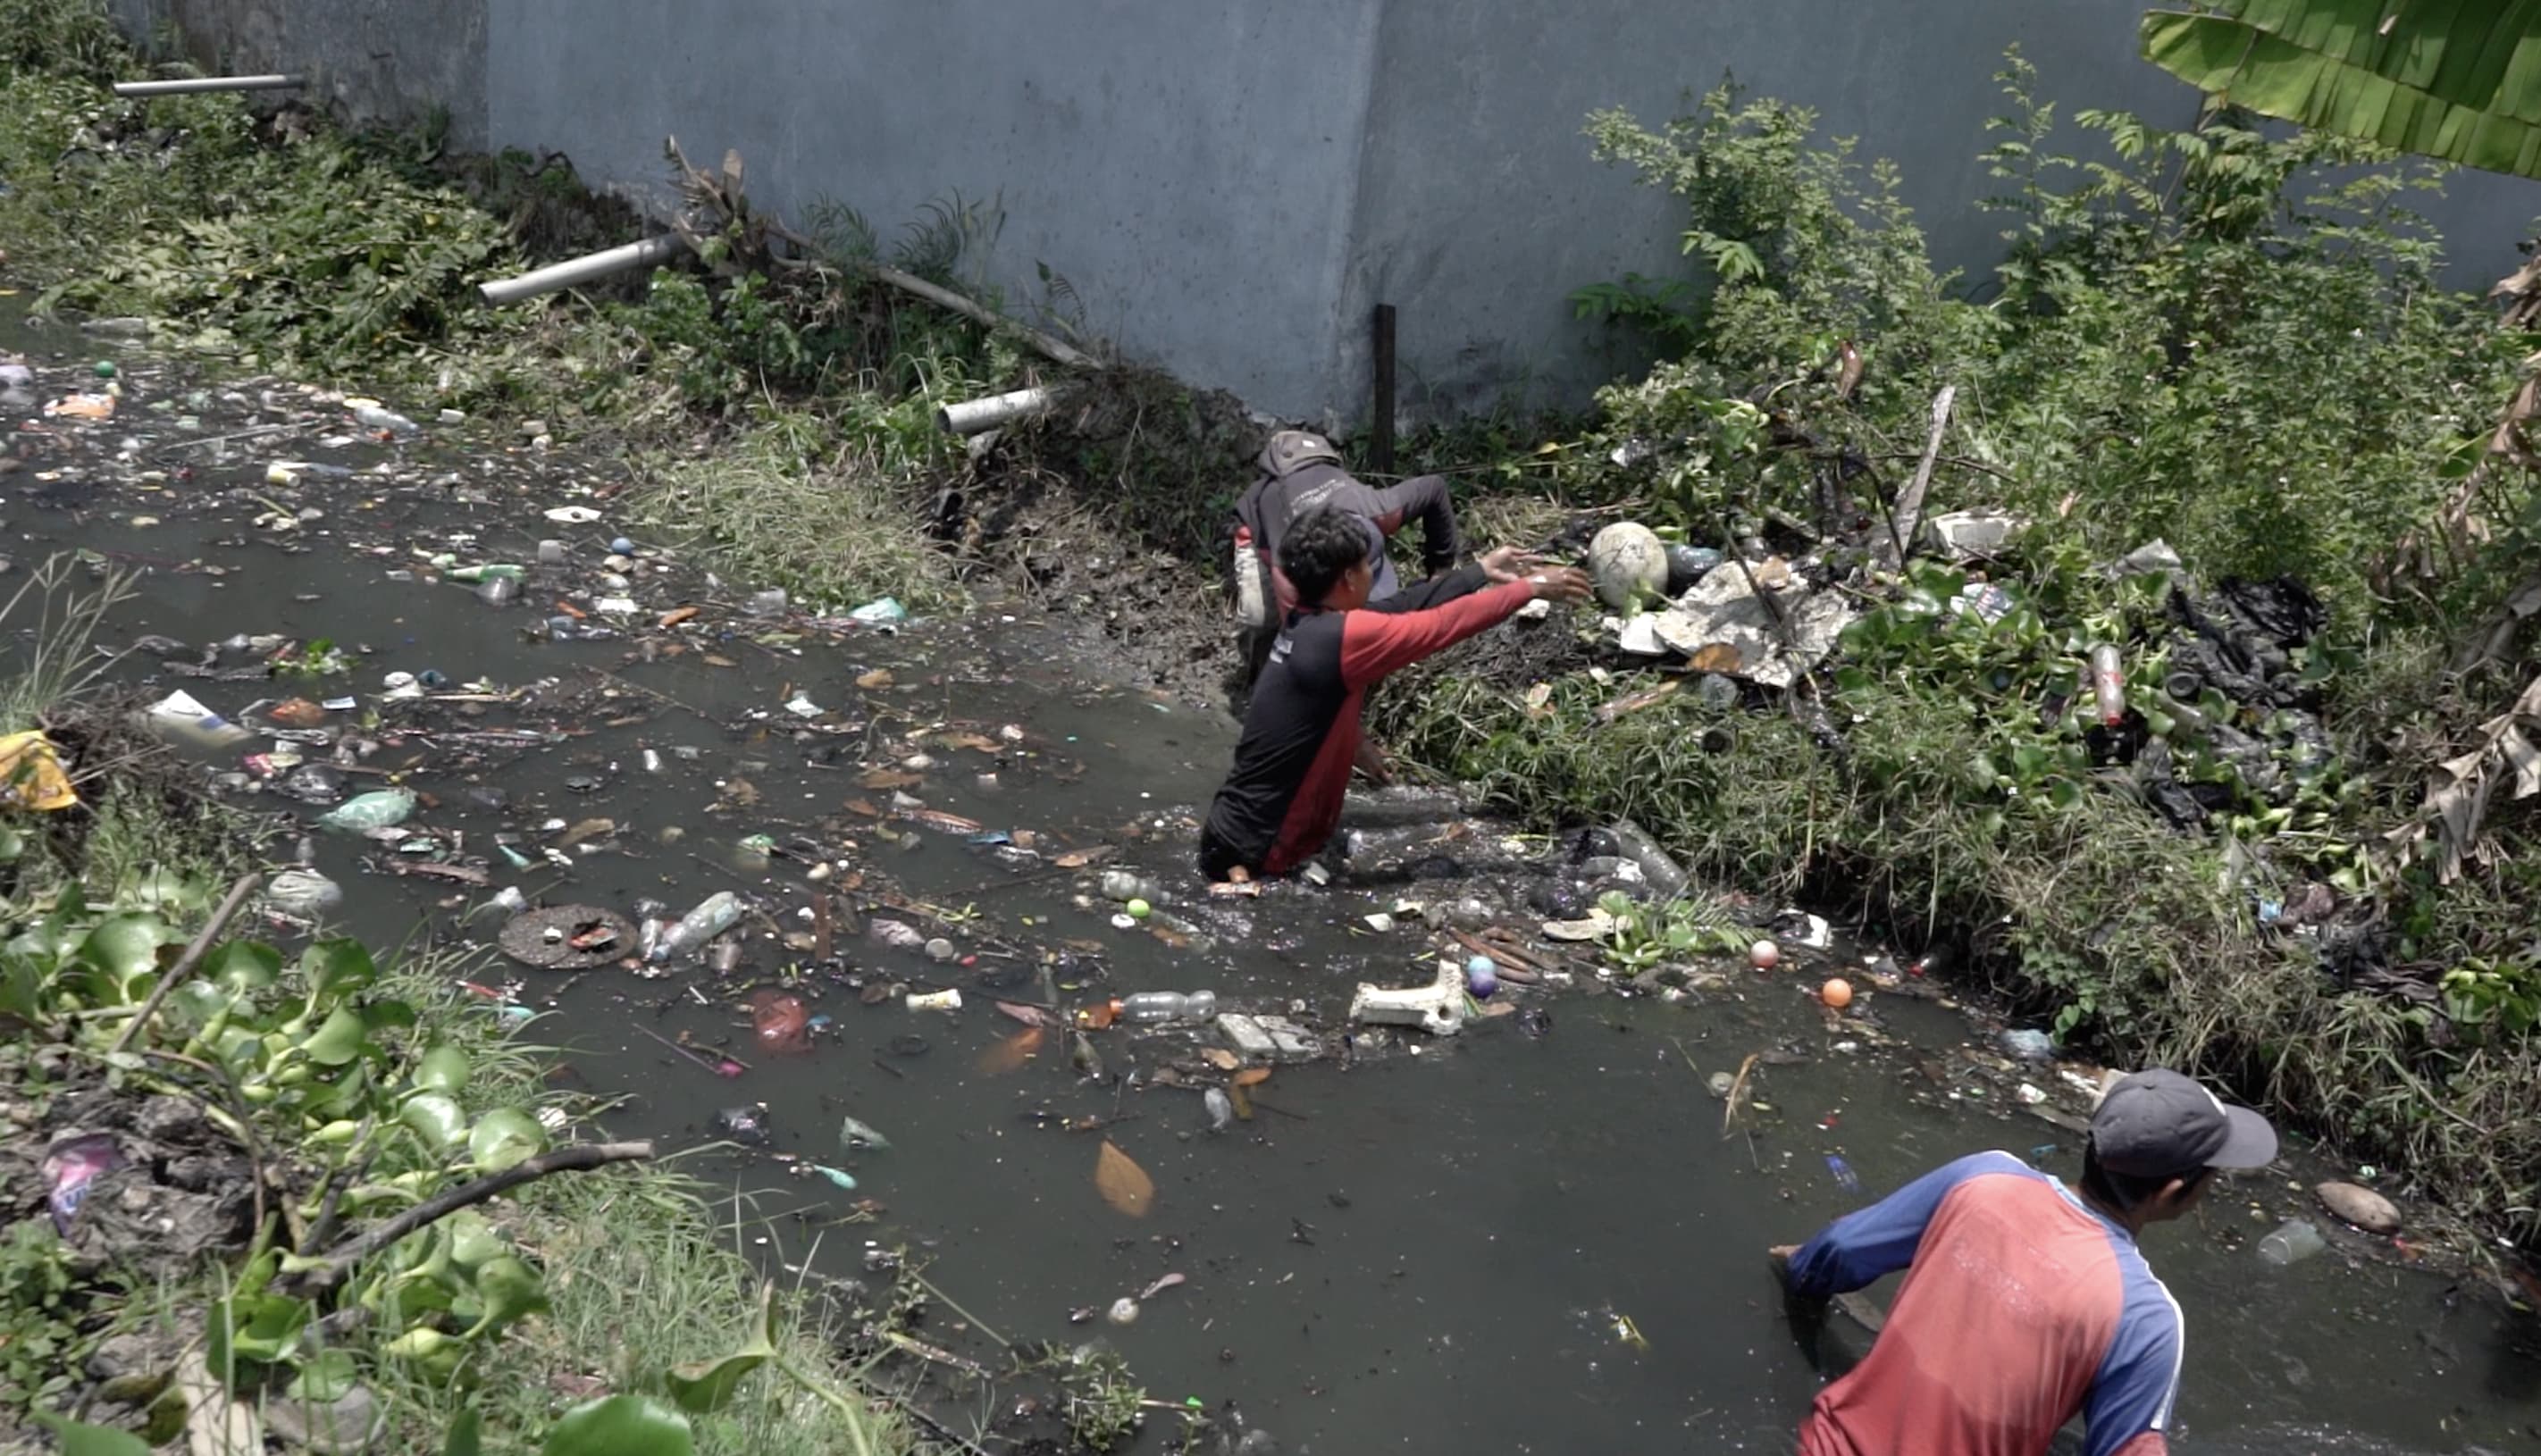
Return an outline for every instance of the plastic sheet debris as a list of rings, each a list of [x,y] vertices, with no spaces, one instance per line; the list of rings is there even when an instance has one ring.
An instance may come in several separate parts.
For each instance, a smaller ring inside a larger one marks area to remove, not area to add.
[[[763,1145],[768,1142],[771,1134],[768,1105],[762,1102],[718,1110],[713,1116],[710,1126],[718,1135],[752,1145]]]
[[[598,521],[603,513],[594,508],[580,505],[566,505],[547,509],[544,513],[545,519],[559,524],[574,525],[586,525]]]
[[[1288,1018],[1224,1011],[1215,1018],[1216,1029],[1246,1057],[1258,1060],[1297,1061],[1316,1059],[1325,1054],[1322,1039]]]
[[[44,1153],[39,1169],[47,1190],[47,1206],[58,1234],[68,1237],[72,1222],[96,1178],[122,1165],[124,1160],[112,1136],[100,1133],[70,1137],[53,1143]]]
[[[342,905],[343,891],[336,882],[317,871],[304,868],[290,868],[277,873],[268,883],[265,893],[267,903],[286,913],[312,919]]]
[[[2053,1038],[2043,1030],[2013,1029],[2002,1032],[1999,1039],[2003,1051],[2015,1058],[2034,1061],[2052,1060],[2054,1054]]]
[[[219,715],[188,693],[181,690],[170,693],[146,710],[146,722],[164,736],[181,740],[198,747],[217,748],[244,742],[254,736],[249,730]]]
[[[361,833],[402,825],[412,814],[417,804],[416,794],[406,788],[393,788],[364,793],[346,801],[318,820],[319,828],[341,833]]]
[[[907,609],[895,598],[885,597],[858,607],[848,614],[851,620],[868,625],[891,625],[905,622],[908,617]]]
[[[502,951],[515,961],[544,970],[579,970],[604,965],[634,953],[637,942],[637,929],[626,917],[597,906],[566,905],[526,911],[506,923],[497,937]]]
[[[75,806],[80,801],[59,762],[56,747],[39,731],[24,731],[0,736],[0,807],[50,813]]]
[[[1837,592],[1812,592],[1778,558],[1749,569],[1717,567],[1661,613],[1639,615],[1619,625],[1627,651],[1652,638],[1705,670],[1742,678],[1768,688],[1784,689],[1831,650],[1841,633],[1858,615]],[[1750,585],[1751,575],[1772,600],[1761,599]]]
[[[841,1146],[848,1150],[889,1150],[893,1145],[888,1137],[868,1124],[852,1116],[842,1117],[839,1136]]]
[[[1924,533],[1937,551],[1957,562],[1996,554],[2028,528],[2028,518],[1997,510],[1968,510],[1927,517],[1924,524]]]

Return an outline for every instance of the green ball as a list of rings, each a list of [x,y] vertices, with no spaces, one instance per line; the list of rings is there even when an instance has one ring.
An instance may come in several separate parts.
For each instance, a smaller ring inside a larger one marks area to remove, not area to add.
[[[1125,911],[1132,917],[1142,919],[1148,916],[1152,909],[1146,900],[1133,898],[1125,903]]]
[[[109,379],[114,378],[118,372],[113,360],[99,360],[94,367],[94,372],[98,377]]]

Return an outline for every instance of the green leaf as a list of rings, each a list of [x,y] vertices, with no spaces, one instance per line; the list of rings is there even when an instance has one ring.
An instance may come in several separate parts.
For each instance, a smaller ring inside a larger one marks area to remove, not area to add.
[[[462,1209],[441,1222],[441,1227],[448,1234],[450,1259],[459,1266],[472,1270],[507,1253],[510,1247],[484,1217],[472,1209]]]
[[[348,1064],[360,1055],[367,1033],[362,1017],[350,1007],[338,1005],[303,1045],[309,1059],[319,1065],[332,1067]]]
[[[466,1130],[467,1121],[457,1103],[445,1094],[425,1092],[407,1099],[399,1111],[399,1121],[422,1136],[436,1150],[447,1148],[456,1143]]]
[[[542,1276],[517,1256],[505,1255],[492,1260],[474,1272],[474,1283],[482,1311],[475,1333],[486,1334],[497,1332],[529,1314],[545,1311],[548,1307]]]
[[[734,1396],[742,1379],[774,1356],[773,1334],[773,1285],[762,1285],[758,1318],[749,1341],[739,1348],[717,1358],[683,1364],[666,1373],[665,1384],[673,1398],[685,1410],[698,1414],[710,1414],[724,1408]]]
[[[454,1047],[439,1046],[426,1053],[419,1062],[413,1075],[414,1085],[422,1090],[454,1094],[464,1086],[471,1072],[471,1065],[466,1054]]]
[[[2385,4],[2385,0],[2214,0],[2205,15],[2155,9],[2142,18],[2139,37],[2144,58],[2223,102],[2321,130],[2492,171],[2541,179],[2541,7],[2496,0],[2418,5]]]
[[[481,1414],[472,1407],[462,1411],[453,1419],[442,1448],[442,1456],[481,1456]]]
[[[516,1109],[503,1108],[489,1111],[478,1120],[470,1136],[469,1144],[472,1159],[481,1171],[492,1172],[511,1167],[544,1150],[546,1142],[544,1130],[533,1116]]]
[[[280,952],[271,946],[252,941],[229,941],[215,948],[205,960],[202,979],[238,993],[270,986],[278,982],[282,963]]]
[[[54,1432],[59,1441],[62,1456],[152,1456],[151,1449],[140,1437],[126,1430],[72,1420],[47,1413],[37,1413],[34,1419]]]
[[[310,1305],[301,1300],[270,1294],[224,1300],[216,1303],[206,1326],[206,1358],[209,1369],[235,1391],[255,1380],[260,1366],[281,1362],[297,1347],[300,1334],[310,1318]]]
[[[357,941],[347,938],[335,938],[314,943],[305,950],[301,959],[300,972],[312,994],[320,999],[340,995],[368,986],[377,980],[377,969],[368,951]]]
[[[542,1456],[692,1456],[693,1442],[688,1418],[648,1396],[617,1395],[587,1402],[570,1410],[555,1422],[541,1448]]]
[[[82,942],[80,958],[126,985],[136,977],[156,972],[159,947],[178,939],[174,931],[155,914],[119,913],[101,921]]]
[[[287,1387],[287,1393],[293,1400],[320,1405],[330,1404],[342,1398],[358,1380],[358,1364],[351,1350],[331,1347],[318,1351],[301,1365]]]

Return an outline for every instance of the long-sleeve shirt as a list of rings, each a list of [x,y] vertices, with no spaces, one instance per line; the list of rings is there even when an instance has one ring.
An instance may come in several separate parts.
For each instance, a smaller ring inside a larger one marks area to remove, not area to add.
[[[1902,1268],[1910,1271],[1867,1358],[1821,1393],[1799,1434],[1802,1456],[2040,1456],[2060,1427],[2078,1412],[2086,1423],[2085,1456],[2167,1456],[2166,1432],[2179,1381],[2183,1343],[2181,1312],[2123,1227],[2092,1210],[2058,1181],[1999,1151],[1962,1158],[1831,1224],[1792,1256],[1788,1277],[1794,1292],[1818,1298],[1856,1289]]]
[[[1314,510],[1329,507],[1354,514],[1371,524],[1371,565],[1376,574],[1370,593],[1370,603],[1381,603],[1395,595],[1399,585],[1382,544],[1415,521],[1421,527],[1424,573],[1433,577],[1449,571],[1463,550],[1446,478],[1438,475],[1417,476],[1387,487],[1370,486],[1337,465],[1318,464],[1255,484],[1237,504],[1237,517],[1249,544],[1261,553],[1270,575],[1277,611],[1283,614],[1298,606],[1293,588],[1278,566],[1278,548],[1295,521]]]
[[[1268,876],[1286,873],[1318,852],[1339,821],[1347,780],[1361,739],[1361,710],[1365,692],[1385,675],[1506,619],[1533,596],[1523,581],[1488,586],[1480,565],[1469,565],[1407,590],[1384,603],[1352,611],[1292,614],[1275,643],[1249,704],[1230,773],[1210,806],[1203,834],[1203,869],[1214,874],[1233,864]]]

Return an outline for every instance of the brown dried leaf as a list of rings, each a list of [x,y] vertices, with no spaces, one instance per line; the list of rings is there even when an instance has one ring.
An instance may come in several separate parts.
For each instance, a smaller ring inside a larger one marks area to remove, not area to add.
[[[995,741],[976,732],[956,732],[939,736],[937,742],[945,747],[971,750],[992,755],[1001,752],[1001,746]]]
[[[1704,646],[1691,656],[1691,666],[1698,671],[1726,674],[1738,672],[1743,664],[1742,655],[1736,646],[1726,643],[1714,643]]]
[[[1219,1070],[1232,1071],[1242,1064],[1240,1059],[1233,1052],[1220,1048],[1206,1048],[1200,1050],[1199,1055],[1201,1058]]]
[[[1106,1202],[1118,1210],[1133,1217],[1144,1217],[1150,1209],[1154,1197],[1152,1178],[1137,1164],[1107,1138],[1101,1145],[1094,1177],[1096,1189]]]
[[[722,668],[737,668],[737,662],[727,657],[712,653],[702,653],[699,659],[709,665]]]
[[[1271,1074],[1270,1068],[1256,1066],[1237,1072],[1232,1079],[1232,1085],[1237,1088],[1244,1088],[1258,1085],[1269,1080]]]
[[[906,788],[921,783],[922,775],[912,771],[885,768],[874,768],[861,775],[857,782],[863,787],[876,790],[888,790]]]
[[[1036,1025],[1024,1029],[992,1046],[980,1055],[977,1062],[978,1070],[984,1075],[999,1075],[1017,1071],[1038,1051],[1046,1037],[1045,1029]]]
[[[876,690],[891,686],[894,680],[893,675],[888,669],[875,669],[858,676],[854,681],[857,688],[864,690]]]
[[[1088,848],[1068,851],[1055,857],[1053,862],[1055,867],[1070,869],[1084,867],[1108,859],[1115,851],[1112,845],[1096,845]]]

